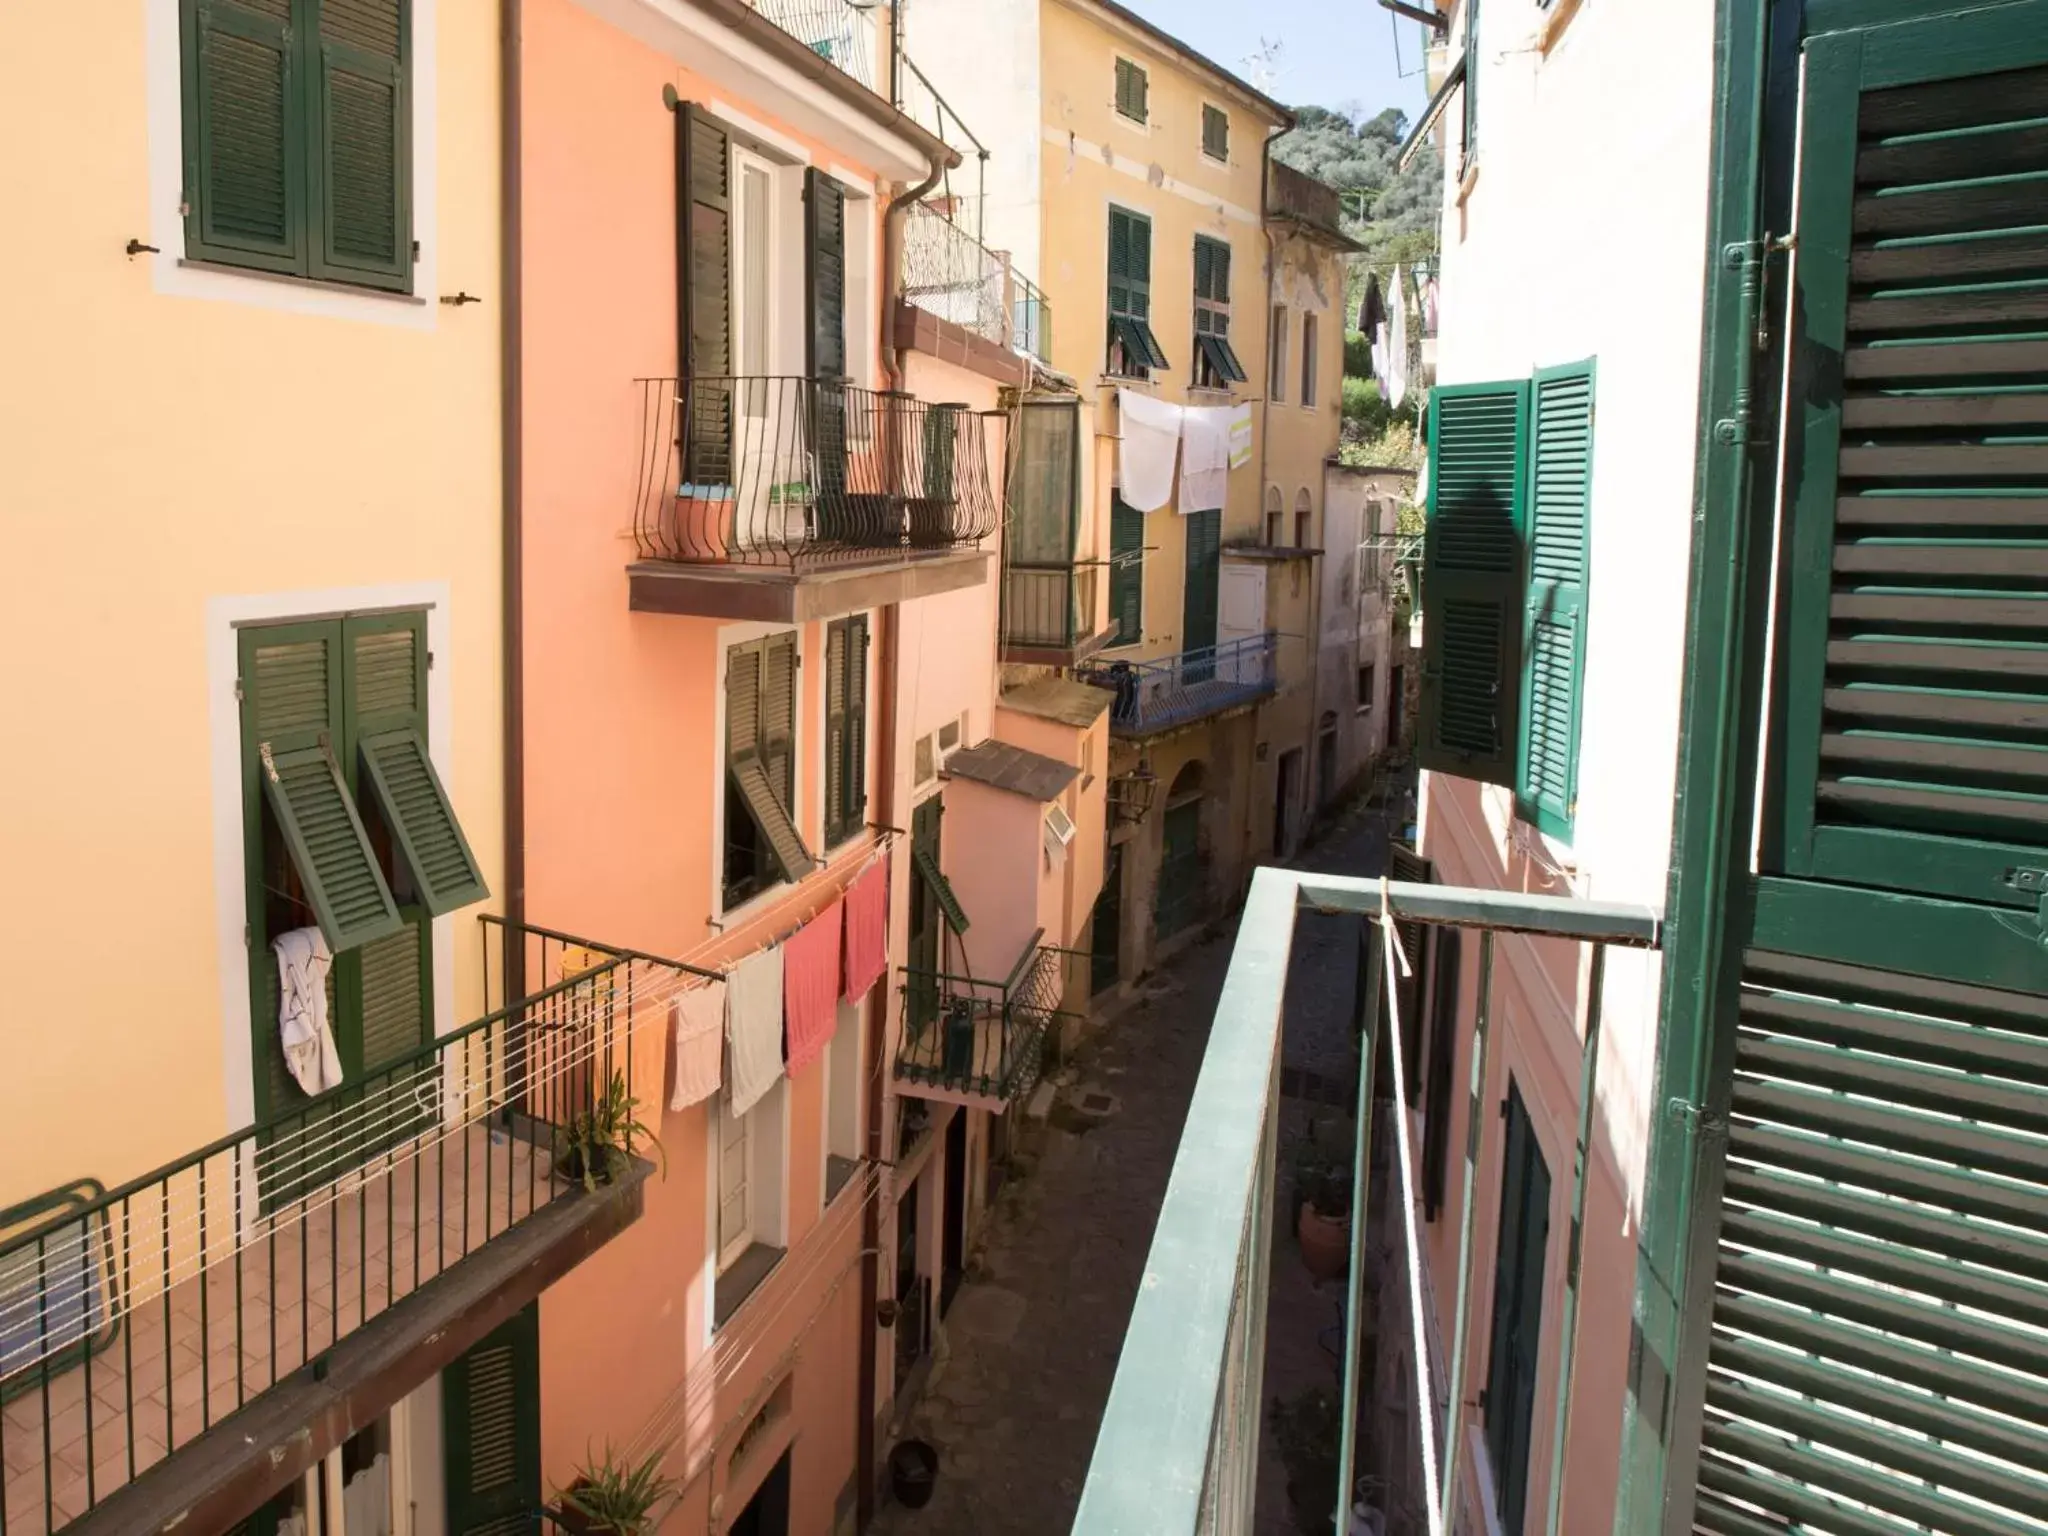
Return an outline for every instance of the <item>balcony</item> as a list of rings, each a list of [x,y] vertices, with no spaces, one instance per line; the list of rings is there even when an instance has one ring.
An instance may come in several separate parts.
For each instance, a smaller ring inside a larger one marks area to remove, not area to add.
[[[1050,367],[1050,309],[1044,295],[1014,265],[1007,254],[989,250],[967,225],[928,202],[912,205],[904,227],[902,294],[906,304],[995,348],[1003,355],[1027,355]]]
[[[485,919],[486,1006],[498,976],[531,977],[532,993],[363,1076],[103,1194],[90,1188],[0,1246],[0,1530],[11,1536],[130,1527],[182,1510],[192,1530],[225,1530],[362,1422],[380,1413],[638,1217],[648,1164],[630,1157],[584,1181],[584,1162],[566,1133],[616,1080],[631,1085],[639,1045],[642,1096],[658,1093],[662,1018],[681,973],[666,963]]]
[[[1590,998],[1598,999],[1608,949],[1659,947],[1661,919],[1650,909],[1518,893],[1336,877],[1268,867],[1256,872],[1072,1529],[1079,1536],[1131,1531],[1241,1536],[1254,1530],[1281,1088],[1280,1021],[1296,918],[1302,912],[1392,916],[1363,929],[1378,964],[1368,974],[1349,1172],[1353,1201],[1346,1301],[1341,1308],[1342,1389],[1327,1466],[1345,1507],[1328,1511],[1335,1530],[1356,1530],[1350,1491],[1365,1488],[1366,1529],[1441,1533],[1489,1528],[1461,1494],[1452,1519],[1444,1492],[1477,1470],[1464,1453],[1481,1416],[1468,1406],[1482,1385],[1500,1401],[1503,1383],[1467,1380],[1465,1350],[1432,1348],[1434,1301],[1456,1296],[1449,1338],[1467,1338],[1473,1288],[1474,1180],[1466,1178],[1455,1273],[1430,1284],[1417,1220],[1419,1164],[1445,1148],[1415,1152],[1407,1078],[1420,1058],[1415,1003],[1424,929],[1476,934],[1482,995],[1473,1041],[1476,1081],[1486,1083],[1486,1002],[1495,934],[1516,932],[1591,946]],[[1562,1303],[1542,1339],[1563,1363],[1555,1399],[1536,1406],[1553,1416],[1552,1448],[1566,1446],[1573,1401],[1579,1274],[1567,1268]],[[1584,1219],[1601,1029],[1595,1004],[1581,1054],[1577,1162],[1571,1176],[1571,1254]],[[1561,1530],[1562,1456],[1554,1456],[1547,1483],[1532,1475],[1527,1529]],[[1378,1267],[1367,1245],[1376,1220],[1392,1242]],[[1385,1418],[1392,1402],[1433,1405],[1402,1423]],[[1482,1139],[1504,1134],[1490,1111],[1477,1122]],[[1373,1182],[1375,1147],[1385,1148],[1382,1187]],[[1467,1148],[1467,1168],[1484,1165],[1485,1147]],[[1375,1081],[1380,1062],[1392,1081]]]
[[[878,90],[879,33],[874,18],[875,0],[859,3],[854,0],[747,0],[757,12],[870,91]]]
[[[1073,564],[1029,565],[1012,563],[1003,569],[1000,641],[1004,661],[1069,666],[1093,656],[1108,641],[1109,631],[1098,624],[1098,566]]]
[[[1089,681],[1115,692],[1110,721],[1113,734],[1129,737],[1148,736],[1225,712],[1245,708],[1277,690],[1278,635],[1270,632],[1149,661],[1118,661],[1090,666],[1081,673]]]
[[[1064,988],[1064,951],[1045,943],[1041,928],[1024,947],[1008,975],[1000,981],[908,968],[903,971],[906,1000],[904,1034],[894,1066],[899,1091],[912,1096],[944,1100],[1000,1113],[1037,1083],[1045,1031],[1059,1014]]]
[[[641,419],[629,605],[633,610],[791,623],[828,617],[977,584],[986,579],[987,556],[978,549],[999,523],[983,418],[962,405],[932,404],[904,394],[869,391],[840,381],[786,377],[698,377],[639,380]]]

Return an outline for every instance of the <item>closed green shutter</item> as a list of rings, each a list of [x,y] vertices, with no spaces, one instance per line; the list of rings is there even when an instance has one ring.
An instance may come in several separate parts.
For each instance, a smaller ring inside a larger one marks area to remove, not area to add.
[[[1146,71],[1130,60],[1119,58],[1115,62],[1115,107],[1121,115],[1141,123],[1147,120],[1148,106],[1148,81]]]
[[[1454,1067],[1458,1038],[1462,938],[1458,928],[1446,927],[1432,931],[1434,952],[1430,992],[1429,1042],[1422,1097],[1424,1118],[1421,1178],[1425,1220],[1435,1221],[1445,1202]]]
[[[1199,837],[1202,799],[1195,799],[1166,809],[1162,819],[1162,852],[1155,902],[1154,927],[1156,940],[1163,941],[1185,930],[1201,913],[1203,884]]]
[[[810,168],[805,174],[805,228],[807,271],[807,373],[814,378],[844,378],[848,372],[845,330],[846,276],[844,190],[831,176]]]
[[[1204,152],[1212,158],[1227,161],[1229,153],[1229,118],[1226,112],[1212,105],[1204,104],[1202,111],[1202,140]]]
[[[1511,1080],[1508,1088],[1485,1417],[1486,1434],[1502,1531],[1521,1532],[1524,1524],[1550,1213],[1550,1177],[1520,1092]]]
[[[540,1383],[538,1305],[535,1301],[478,1343],[441,1373],[448,1536],[526,1536],[541,1531]]]
[[[1209,509],[1182,518],[1186,537],[1186,551],[1182,647],[1183,654],[1213,649],[1217,642],[1220,565],[1221,509]]]
[[[408,22],[406,0],[319,0],[318,11],[318,180],[322,236],[312,275],[397,288],[408,286],[411,266],[406,45]]]
[[[1110,601],[1111,646],[1136,645],[1142,641],[1142,612],[1144,549],[1144,515],[1124,502],[1120,494],[1112,493]]]
[[[907,928],[906,966],[909,972],[906,987],[906,1022],[913,1035],[921,1034],[937,1017],[941,943],[938,889],[925,872],[938,869],[942,838],[943,795],[933,794],[913,808],[911,834],[911,892]]]
[[[1424,648],[1418,759],[1423,768],[1498,784],[1512,783],[1516,764],[1516,726],[1523,589],[1524,480],[1527,456],[1529,384],[1513,382],[1438,386],[1430,397],[1430,486],[1422,589]]]
[[[1111,341],[1122,344],[1125,371],[1142,374],[1145,369],[1170,367],[1149,324],[1151,222],[1146,216],[1112,206],[1109,211],[1108,250],[1108,301]]]
[[[1575,813],[1588,568],[1595,381],[1590,362],[1537,372],[1533,382],[1528,511],[1529,571],[1524,610],[1520,712],[1522,725],[1516,786],[1520,815],[1554,836],[1570,838]]]
[[[189,256],[284,272],[300,271],[304,256],[307,214],[300,71],[292,38],[290,0],[182,0],[180,45],[183,75],[185,196],[188,204],[187,247]]]
[[[732,215],[730,143],[726,130],[699,107],[685,103],[676,110],[679,220],[678,285],[679,371],[685,378],[685,480],[696,484],[729,485],[734,477],[732,446],[733,410]]]
[[[791,631],[769,637],[764,643],[762,657],[761,753],[770,781],[785,812],[793,817],[796,809],[794,789],[796,701],[797,687],[797,632]]]
[[[865,816],[865,730],[867,621],[863,615],[832,623],[827,630],[826,679],[826,844],[841,842],[861,829]]]
[[[832,623],[827,630],[825,672],[825,840],[828,847],[843,839],[845,833],[845,795],[846,692],[848,663],[848,636],[842,623]]]

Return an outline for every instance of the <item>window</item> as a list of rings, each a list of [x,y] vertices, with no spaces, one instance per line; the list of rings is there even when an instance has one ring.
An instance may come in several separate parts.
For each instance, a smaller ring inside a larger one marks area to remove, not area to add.
[[[826,1049],[825,1133],[824,1140],[826,1159],[824,1202],[828,1205],[856,1172],[861,1154],[861,1082],[863,1005],[841,1001],[838,1005],[836,1027]]]
[[[1141,641],[1144,550],[1144,515],[1125,503],[1119,494],[1112,494],[1110,601],[1111,646],[1135,645]]]
[[[1115,109],[1119,115],[1135,123],[1146,123],[1148,115],[1148,81],[1146,71],[1133,61],[1118,56],[1115,62]]]
[[[1272,403],[1284,403],[1286,398],[1288,312],[1285,305],[1274,304],[1271,312],[1269,332],[1269,373],[1268,396]]]
[[[1151,222],[1146,216],[1112,206],[1109,212],[1108,249],[1108,373],[1122,377],[1147,378],[1150,369],[1170,367],[1149,324],[1149,293]]]
[[[1360,665],[1357,669],[1356,682],[1356,706],[1359,713],[1364,714],[1372,710],[1375,697],[1375,665],[1368,663]]]
[[[1478,132],[1479,126],[1477,92],[1480,59],[1478,51],[1480,0],[1464,0],[1463,56],[1464,80],[1462,96],[1463,116],[1460,179],[1475,169],[1478,161]]]
[[[413,248],[410,207],[410,54],[404,0],[360,0],[346,6],[310,0],[181,0],[181,54],[187,257],[248,268],[403,292],[411,287]]]
[[[1425,768],[1515,788],[1518,814],[1551,836],[1570,837],[1574,819],[1589,562],[1589,510],[1594,431],[1594,366],[1588,362],[1539,371],[1533,380],[1438,387],[1430,398],[1430,499],[1422,590],[1425,660],[1418,759]],[[1446,656],[1460,657],[1458,666],[1443,670]]]
[[[1297,490],[1294,512],[1294,547],[1299,548],[1310,548],[1313,515],[1310,493],[1305,487]]]
[[[1266,491],[1264,513],[1264,543],[1269,547],[1279,548],[1282,542],[1284,510],[1282,494],[1277,486],[1269,486]]]
[[[1503,1530],[1523,1530],[1549,1222],[1550,1177],[1519,1089],[1511,1078],[1505,1108],[1506,1127],[1485,1415],[1486,1436]]]
[[[866,735],[867,664],[869,635],[867,616],[858,615],[829,624],[826,639],[825,843],[833,847],[859,832],[865,824],[867,739]]]
[[[431,919],[483,899],[488,890],[428,752],[427,614],[411,611],[247,627],[238,634],[246,899],[250,946],[256,1101],[259,1119],[272,1120],[332,1083],[321,1063],[288,1064],[279,1039],[279,945],[311,954],[310,940],[291,937],[316,929],[332,963],[325,976],[341,1081],[359,1083],[382,1066],[404,1059],[432,1037]],[[307,1168],[309,1183],[331,1176],[333,1168]],[[409,1131],[410,1119],[394,1112],[391,1130]],[[350,1160],[382,1147],[350,1149]],[[266,1190],[265,1198],[287,1198],[290,1191]]]
[[[1300,402],[1303,406],[1312,408],[1317,404],[1318,346],[1318,321],[1314,314],[1304,313],[1302,321],[1301,372]]]
[[[797,635],[792,631],[730,647],[726,654],[726,767],[723,888],[724,905],[731,907],[783,880],[800,881],[816,864],[794,826],[795,784],[795,714]]]
[[[708,1169],[715,1182],[712,1221],[714,1226],[716,1279],[713,1327],[724,1326],[772,1269],[784,1249],[785,1142],[784,1121],[789,1101],[788,1078],[780,1078],[743,1113],[736,1113],[723,1093],[716,1098],[711,1128],[715,1151]]]
[[[1425,1220],[1436,1221],[1444,1206],[1449,1143],[1449,1127],[1453,1095],[1453,1072],[1460,1021],[1459,1006],[1462,937],[1458,928],[1444,927],[1434,930],[1432,950],[1433,961],[1427,1005],[1428,1039],[1424,1064],[1422,1098],[1424,1121],[1421,1178]]]
[[[753,1181],[753,1148],[748,1115],[735,1113],[721,1100],[717,1115],[719,1134],[717,1240],[717,1263],[722,1272],[753,1242],[753,1224],[751,1202]]]
[[[1227,162],[1229,157],[1229,117],[1225,110],[1214,105],[1205,103],[1202,109],[1202,148],[1205,155],[1214,160]]]
[[[1193,257],[1195,298],[1193,328],[1196,353],[1196,384],[1201,387],[1222,389],[1233,383],[1243,382],[1247,378],[1228,340],[1231,247],[1225,242],[1198,235],[1194,241]]]

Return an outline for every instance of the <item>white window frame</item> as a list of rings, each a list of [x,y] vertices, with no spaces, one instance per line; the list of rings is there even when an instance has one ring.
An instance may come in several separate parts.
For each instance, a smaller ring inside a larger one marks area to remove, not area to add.
[[[753,1128],[749,1123],[750,1115],[734,1113],[721,1095],[716,1102],[715,1126],[714,1221],[717,1271],[722,1274],[754,1244],[753,1203],[756,1195],[757,1173]],[[739,1166],[739,1191],[745,1217],[736,1231],[727,1231],[725,1213],[728,1162],[736,1143]]]
[[[758,341],[760,376],[774,376],[779,370],[779,315],[784,306],[778,301],[777,258],[782,249],[777,165],[737,144],[731,148],[734,201],[732,266],[735,289],[732,302],[734,373],[742,377],[756,373],[747,356]],[[750,289],[749,263],[756,258],[747,235],[746,187],[749,175],[760,176],[760,190],[765,202],[764,249],[758,253],[764,336],[752,337],[745,298]]]
[[[826,1203],[830,1159],[835,1156],[856,1161],[861,1158],[865,1107],[862,1085],[867,1007],[865,1000],[856,1003],[838,1002],[834,1033],[827,1045],[821,1095],[820,1178],[820,1209]]]
[[[729,927],[788,897],[796,885],[786,880],[779,880],[728,908],[724,901],[724,832],[729,783],[727,767],[727,669],[732,648],[781,633],[797,633],[798,665],[793,723],[801,737],[801,723],[807,715],[804,705],[806,635],[817,624],[797,625],[766,622],[741,622],[721,626],[716,635],[716,684],[714,706],[714,728],[710,745],[713,756],[712,853],[707,874],[713,928]],[[804,804],[806,745],[800,738],[793,748],[792,821],[801,829],[805,828],[799,812]]]

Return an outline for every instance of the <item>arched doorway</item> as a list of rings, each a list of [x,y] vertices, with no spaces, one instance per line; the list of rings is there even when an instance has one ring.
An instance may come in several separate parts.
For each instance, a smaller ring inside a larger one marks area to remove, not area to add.
[[[1161,942],[1184,931],[1199,917],[1203,902],[1203,872],[1200,848],[1200,829],[1206,775],[1203,763],[1192,760],[1181,768],[1170,785],[1163,817],[1162,852],[1155,905],[1155,939]]]

